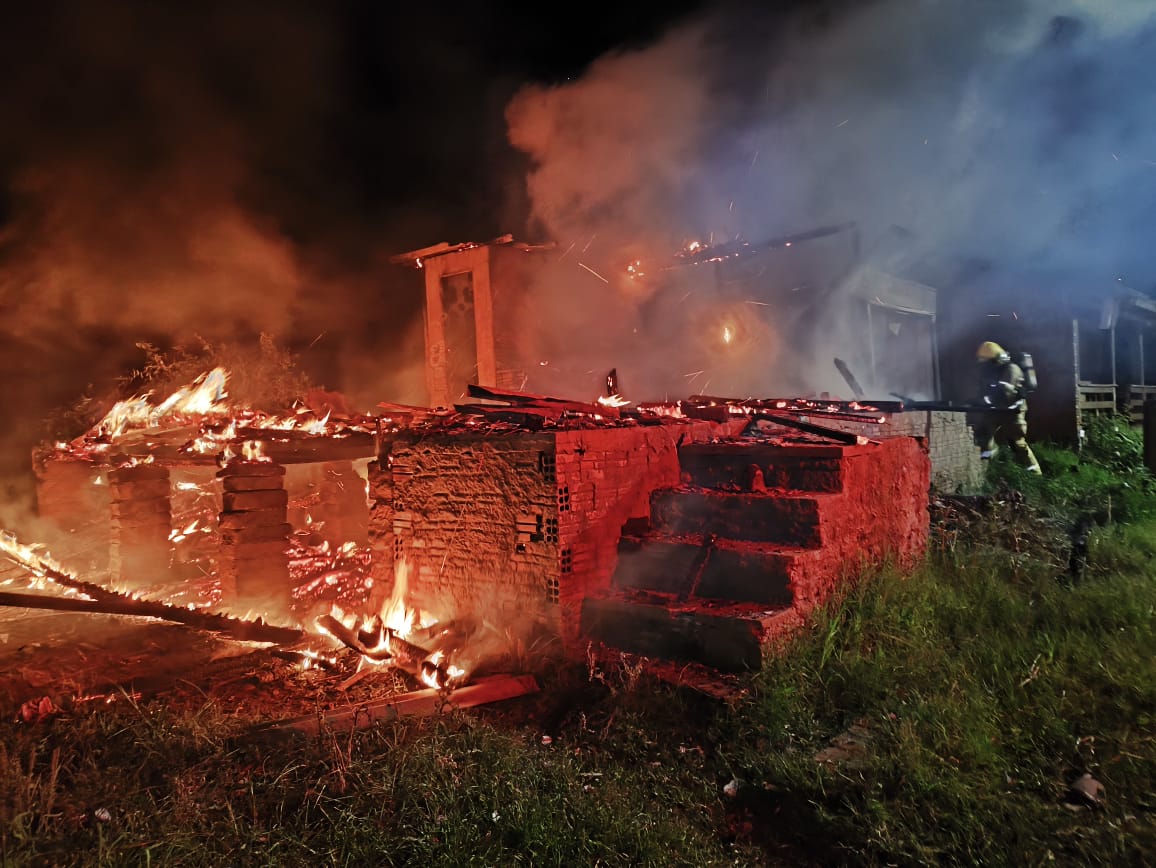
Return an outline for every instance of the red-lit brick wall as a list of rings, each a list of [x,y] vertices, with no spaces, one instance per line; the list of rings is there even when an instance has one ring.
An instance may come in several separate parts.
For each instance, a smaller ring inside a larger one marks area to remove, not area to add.
[[[380,458],[368,468],[371,509],[369,531],[375,554],[374,579],[382,602],[397,582],[405,581],[405,601],[443,620],[461,616],[480,617],[518,630],[535,621],[568,638],[577,635],[581,599],[590,589],[607,587],[616,559],[616,545],[627,520],[648,518],[651,491],[679,483],[678,445],[705,440],[736,427],[701,421],[672,422],[668,424],[535,432],[488,430],[447,432],[405,431],[383,438]]]

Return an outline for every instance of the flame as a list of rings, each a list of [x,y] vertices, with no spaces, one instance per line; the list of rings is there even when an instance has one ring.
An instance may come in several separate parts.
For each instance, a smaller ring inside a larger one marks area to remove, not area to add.
[[[49,572],[53,571],[59,574],[65,574],[65,568],[39,545],[25,544],[19,542],[13,532],[0,528],[0,552],[32,574],[33,578],[28,587],[33,590],[42,590],[50,586],[67,596],[76,596],[86,599],[90,598],[75,588],[63,586],[56,582]],[[4,585],[11,584],[14,580],[10,579],[0,583]]]
[[[409,565],[406,559],[402,558],[396,566],[393,592],[389,600],[383,604],[379,616],[385,626],[403,638],[409,635],[419,621],[416,610],[407,607],[404,601],[408,591]]]
[[[170,532],[169,540],[174,543],[183,541],[191,534],[199,530],[203,533],[212,533],[212,528],[207,527],[199,528],[200,518],[194,520],[182,529],[175,529]]]
[[[445,653],[439,650],[430,655],[422,665],[419,679],[430,688],[441,690],[454,685],[459,680],[466,675],[466,671],[454,665],[445,663]]]
[[[185,416],[225,415],[230,411],[225,403],[228,374],[224,368],[217,367],[197,377],[190,385],[180,388],[156,406],[151,401],[151,392],[116,403],[96,427],[99,433],[110,438],[118,436],[133,428],[155,427],[165,421]]]
[[[0,550],[10,558],[25,567],[39,577],[45,578],[48,570],[63,572],[64,568],[46,552],[39,552],[37,546],[19,543],[14,533],[3,529],[0,533]]]
[[[310,434],[323,434],[332,412],[327,412],[324,417],[312,421],[301,425],[301,430]]]
[[[304,649],[300,652],[302,659],[301,664],[303,670],[309,670],[315,668],[331,668],[336,665],[336,659],[323,655],[319,652],[308,649]]]
[[[322,616],[314,623],[318,633],[361,652],[359,671],[368,666],[400,665],[428,686],[440,690],[452,689],[466,677],[467,671],[448,662],[444,651],[439,649],[427,654],[419,662],[414,660],[414,652],[421,646],[412,644],[412,635],[417,628],[426,629],[438,622],[432,619],[426,621],[419,610],[406,604],[409,569],[407,561],[401,560],[396,567],[393,595],[376,614],[362,615],[347,612],[337,605],[332,606],[328,618]],[[334,635],[334,620],[356,636],[355,640]]]
[[[732,328],[728,325],[724,325],[722,332],[723,343],[730,344],[732,341],[734,336]]]
[[[609,396],[600,396],[597,400],[597,404],[608,407],[621,407],[629,405],[631,401],[623,399],[620,395],[616,394]]]
[[[273,459],[265,454],[265,445],[263,441],[255,440],[247,440],[242,442],[239,457],[233,443],[226,443],[222,452],[222,456],[225,463],[240,460],[254,462],[272,463]]]
[[[280,416],[270,415],[251,407],[236,406],[228,401],[226,388],[231,374],[224,368],[216,367],[198,376],[191,384],[179,389],[159,403],[155,403],[151,392],[116,403],[100,422],[84,435],[70,443],[60,442],[54,445],[58,451],[95,452],[109,449],[111,441],[131,431],[170,427],[199,426],[199,434],[181,447],[181,452],[208,455],[223,455],[226,461],[236,456],[227,449],[250,429],[300,432],[312,436],[346,437],[350,430],[365,430],[364,420],[332,419],[332,409],[321,416],[299,401],[292,414]],[[246,460],[266,460],[260,446],[252,445],[241,449]]]
[[[403,638],[409,635],[413,630],[418,619],[416,610],[407,606],[401,598],[396,596],[384,608],[380,616],[385,627]]]
[[[265,447],[263,441],[249,440],[242,443],[242,453],[245,460],[254,461],[263,461],[270,462],[273,460],[265,455]]]

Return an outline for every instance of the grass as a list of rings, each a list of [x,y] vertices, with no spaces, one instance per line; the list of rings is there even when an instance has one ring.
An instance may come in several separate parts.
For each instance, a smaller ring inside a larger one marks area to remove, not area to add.
[[[544,690],[534,701],[388,723],[364,731],[296,741],[252,735],[247,722],[221,713],[210,700],[194,714],[176,714],[160,702],[117,706],[36,726],[0,725],[0,852],[4,865],[831,865],[1146,865],[1156,861],[1156,516],[1138,495],[1128,523],[1099,516],[1088,540],[1087,566],[1075,582],[1066,573],[1066,523],[1091,507],[1043,479],[1022,498],[1007,495],[1014,468],[996,467],[989,507],[961,523],[940,525],[926,563],[909,575],[887,570],[868,577],[817,617],[728,703],[656,682],[639,666],[554,661],[539,673]],[[1086,772],[1103,784],[1107,798],[1093,808],[1066,803],[1071,783]],[[1119,471],[1081,455],[1076,473],[1101,473],[1102,493],[1122,491]],[[1054,466],[1070,459],[1045,449]]]
[[[818,621],[813,632],[757,676],[749,704],[720,731],[720,740],[745,746],[737,755],[753,784],[807,803],[813,832],[838,843],[843,862],[875,864],[1038,864],[1057,857],[1068,864],[1144,864],[1156,854],[1156,742],[1152,725],[1156,707],[1156,684],[1152,661],[1156,652],[1156,594],[1149,570],[1106,575],[1067,589],[1047,568],[1009,570],[1004,560],[989,556],[964,567],[933,561],[913,576],[882,575]],[[1109,796],[1104,809],[1074,812],[1062,805],[1070,784],[1086,771],[1106,785]],[[816,764],[815,753],[854,724],[868,743],[863,755],[835,765]],[[1095,563],[1121,549],[1121,539],[1104,539],[1096,547]]]

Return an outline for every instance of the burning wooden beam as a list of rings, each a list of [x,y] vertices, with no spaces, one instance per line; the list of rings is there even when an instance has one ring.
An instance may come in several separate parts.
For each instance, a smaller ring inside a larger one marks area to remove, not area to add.
[[[24,593],[0,592],[0,607],[34,608],[47,610],[137,616],[160,619],[216,633],[236,640],[290,644],[302,641],[306,636],[302,630],[266,624],[260,620],[255,621],[168,605],[160,602],[113,596],[97,600]]]
[[[19,544],[10,533],[0,533],[0,553],[33,575],[46,579],[58,586],[79,592],[90,599],[56,597],[47,595],[6,593],[0,596],[0,605],[150,617],[183,624],[241,640],[289,644],[298,642],[306,637],[300,629],[270,625],[261,620],[242,619],[217,613],[201,611],[132,597],[77,578],[68,573],[48,556],[36,553],[30,546]]]
[[[317,627],[337,640],[347,647],[373,662],[385,662],[390,660],[394,655],[391,649],[380,641],[365,641],[359,633],[353,629],[345,626],[340,620],[329,614],[325,614],[317,618],[316,623]]]
[[[682,404],[692,406],[733,408],[739,412],[765,411],[795,413],[843,419],[850,421],[879,422],[879,414],[903,411],[903,403],[895,401],[849,401],[815,398],[748,398],[744,399],[704,395],[693,395]]]
[[[865,394],[854,375],[845,361],[839,358],[834,358],[834,364],[850,388],[857,399],[863,398]]]
[[[498,402],[503,402],[518,411],[530,408],[556,411],[560,413],[569,412],[613,418],[619,417],[618,408],[602,404],[582,402],[521,392],[503,390],[469,383],[467,387],[468,393],[471,397]],[[494,405],[488,409],[499,411],[512,408]],[[482,405],[469,405],[477,408]]]
[[[317,627],[351,649],[362,655],[371,665],[383,664],[399,669],[432,686],[450,686],[460,674],[442,660],[439,652],[426,649],[404,638],[396,631],[384,625],[379,618],[375,618],[371,623],[356,630],[348,627],[332,615],[326,613],[316,620]],[[355,678],[348,683],[355,683]]]

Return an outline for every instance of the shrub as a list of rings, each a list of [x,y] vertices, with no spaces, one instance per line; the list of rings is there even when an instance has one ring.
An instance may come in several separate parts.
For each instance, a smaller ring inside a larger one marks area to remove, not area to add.
[[[1042,509],[1063,522],[1073,523],[1083,520],[1090,520],[1100,524],[1135,521],[1156,514],[1156,477],[1144,465],[1142,437],[1121,414],[1091,417],[1086,428],[1086,443],[1079,453],[1051,443],[1033,444],[1034,449],[1044,474],[1031,474],[1014,464],[1004,449],[988,466],[986,481],[990,490],[995,491],[1011,488],[1022,492]]]

